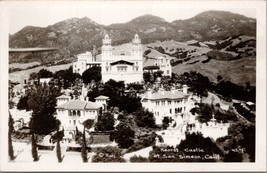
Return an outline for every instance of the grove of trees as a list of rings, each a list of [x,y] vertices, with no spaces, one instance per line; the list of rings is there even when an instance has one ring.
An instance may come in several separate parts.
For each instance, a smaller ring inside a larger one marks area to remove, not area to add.
[[[95,130],[98,131],[109,131],[114,130],[114,122],[115,124],[114,115],[110,112],[105,112],[100,115],[98,117],[97,123],[95,125]]]
[[[49,85],[45,84],[43,85],[39,85],[34,89],[30,92],[29,98],[27,102],[29,109],[33,111],[30,123],[30,127],[32,132],[38,134],[48,134],[53,131],[57,129],[59,125],[59,121],[54,117],[54,114],[56,110],[56,99],[60,94],[60,89],[53,85]]]
[[[96,82],[97,82],[101,81],[102,77],[101,74],[101,67],[93,66],[95,67],[92,67],[84,71],[82,75],[83,82],[86,84],[91,83],[92,79],[93,80]]]
[[[119,144],[117,145],[121,148],[128,148],[134,144],[134,142],[135,132],[129,123],[124,121],[121,121],[116,127],[114,131],[110,136],[111,140],[116,140],[114,141]]]

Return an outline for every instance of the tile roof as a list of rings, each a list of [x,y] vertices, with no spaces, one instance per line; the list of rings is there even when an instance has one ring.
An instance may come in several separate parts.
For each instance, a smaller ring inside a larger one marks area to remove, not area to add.
[[[109,97],[101,95],[97,97],[94,99],[104,100],[109,99]]]
[[[173,91],[175,92],[169,91],[163,91],[165,92],[158,91],[160,92],[151,93],[151,95],[150,95],[147,93],[145,93],[143,99],[154,100],[173,100],[177,99],[188,98],[189,94],[186,94],[180,91]]]
[[[58,99],[62,99],[69,98],[71,97],[66,95],[62,95],[58,97],[56,98]]]
[[[89,101],[89,102],[78,100],[72,100],[70,101],[69,101],[63,104],[56,107],[57,108],[71,110],[77,110],[92,109],[97,109],[101,107],[99,104],[92,102]]]

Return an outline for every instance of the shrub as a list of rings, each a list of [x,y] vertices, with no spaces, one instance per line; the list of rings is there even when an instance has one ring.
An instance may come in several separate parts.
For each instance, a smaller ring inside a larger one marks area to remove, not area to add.
[[[102,148],[97,148],[96,154],[93,156],[92,161],[93,162],[125,162],[125,160],[126,159],[122,158],[122,150],[118,148],[109,146]]]
[[[130,158],[130,162],[149,162],[148,158],[143,157],[141,156],[137,156],[135,155]]]

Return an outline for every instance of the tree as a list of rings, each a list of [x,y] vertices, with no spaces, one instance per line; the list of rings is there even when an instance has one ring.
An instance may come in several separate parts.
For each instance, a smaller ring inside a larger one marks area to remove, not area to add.
[[[125,160],[126,159],[122,158],[122,150],[118,148],[110,146],[106,146],[108,147],[101,148],[97,148],[96,154],[93,156],[92,161],[93,162],[125,162]]]
[[[143,85],[142,84],[134,83],[130,83],[128,84],[126,89],[131,89],[131,88],[135,90],[139,91],[143,90]]]
[[[60,89],[57,87],[53,85],[48,85],[44,84],[46,85],[40,85],[30,93],[28,102],[27,102],[30,109],[33,110],[32,115],[32,117],[30,123],[30,127],[32,131],[33,132],[37,134],[48,134],[53,131],[57,129],[59,125],[59,121],[54,117],[54,114],[56,110],[56,99],[60,94]]]
[[[221,150],[218,147],[209,137],[205,138],[203,136],[201,133],[186,133],[186,137],[185,140],[181,140],[181,141],[177,148],[180,150],[178,151],[185,151],[187,155],[196,155],[200,157],[196,159],[186,159],[185,161],[190,161],[198,162],[196,161],[203,162],[213,162],[217,160],[213,159],[209,159],[204,156],[207,155],[217,154],[221,155],[222,154]],[[203,152],[199,151],[192,151],[188,150],[187,152],[187,149],[194,149],[196,148],[200,148],[204,151]]]
[[[97,82],[101,81],[102,78],[101,73],[101,67],[93,66],[95,67],[92,67],[83,72],[82,77],[84,83],[86,84],[91,83],[92,80],[96,80],[94,81]]]
[[[246,126],[242,129],[243,138],[240,142],[241,146],[243,146],[244,147],[246,151],[249,155],[250,162],[255,162],[255,154],[256,150],[255,145],[256,145],[255,126],[254,124],[250,124]]]
[[[114,122],[115,124],[114,115],[110,112],[104,112],[104,113],[98,116],[98,118],[97,122],[95,126],[95,130],[98,131],[109,131],[114,130]]]
[[[24,110],[24,108],[27,112],[29,109],[29,107],[27,101],[28,103],[29,96],[27,95],[23,96],[22,96],[19,101],[17,105],[17,109],[20,110]]]
[[[62,158],[61,149],[60,142],[60,138],[57,138],[56,148],[57,158],[59,163],[61,163],[63,159]],[[57,132],[58,134],[58,131]]]
[[[9,129],[8,127],[8,151],[9,157],[11,161],[15,159],[13,147],[12,142],[12,133],[14,129],[13,124],[14,122],[12,117],[11,116],[10,112],[9,111],[9,116],[8,125]]]
[[[33,72],[31,74],[30,72],[29,79],[30,80],[34,80],[38,79],[39,75],[37,74],[39,73]]]
[[[146,110],[143,108],[139,108],[138,110],[133,113],[133,116],[134,114],[136,124],[140,127],[151,127],[151,128],[155,127],[155,118],[152,112],[149,112],[146,108]]]
[[[59,84],[65,89],[71,87],[73,85],[75,85],[75,81],[77,78],[81,78],[81,75],[77,73],[73,73],[73,69],[71,65],[69,68],[70,69],[64,70],[60,70],[56,72],[55,71],[54,78],[59,80]]]
[[[85,129],[84,127],[83,134],[83,140],[82,144],[81,155],[83,162],[88,162],[87,151],[86,139],[85,134]]]
[[[119,147],[122,148],[128,148],[134,144],[134,141],[135,133],[131,126],[128,123],[124,122],[120,122],[116,127],[115,131],[113,132],[111,136],[111,140],[115,140],[115,142],[117,142]]]
[[[35,162],[39,160],[38,153],[37,149],[36,138],[34,133],[32,133],[32,153],[33,161]]]
[[[170,122],[170,117],[165,116],[164,118],[163,116],[162,125],[163,129],[167,129],[168,128],[171,121]]]
[[[53,77],[53,73],[50,71],[45,69],[41,69],[38,74],[38,77],[41,78],[48,78]],[[32,77],[31,75],[30,77]]]
[[[198,114],[197,118],[199,122],[204,123],[209,122],[212,117],[213,110],[212,109],[210,105],[202,103],[200,103],[199,102],[198,107],[193,108],[189,111],[193,114],[197,113]]]
[[[222,161],[227,162],[242,162],[243,158],[242,159],[242,154],[241,154],[237,152],[231,151],[230,149],[229,153],[228,153],[224,156],[224,160]]]

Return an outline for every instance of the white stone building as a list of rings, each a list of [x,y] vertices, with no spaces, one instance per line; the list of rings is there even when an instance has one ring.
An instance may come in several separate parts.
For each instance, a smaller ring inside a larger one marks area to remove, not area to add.
[[[141,100],[142,106],[147,109],[154,114],[154,116],[156,120],[156,124],[161,124],[164,117],[166,116],[170,117],[175,120],[182,121],[177,123],[181,124],[184,118],[182,114],[190,111],[190,110],[194,105],[195,104],[191,101],[190,96],[187,91],[187,87],[185,84],[183,87],[183,91],[180,91],[176,89],[172,89],[171,91],[165,91],[161,89],[157,92],[152,92],[152,90],[151,89],[147,91],[144,95]]]
[[[142,49],[141,40],[136,33],[133,40],[132,41],[131,49],[129,54],[123,52],[119,55],[117,55],[113,54],[113,48],[111,44],[111,38],[106,34],[103,40],[102,51],[102,73],[101,71],[102,77],[102,82],[106,82],[111,79],[118,81],[124,81],[125,83],[140,82],[143,80],[143,53]]]
[[[197,132],[201,132],[204,138],[209,137],[215,140],[221,137],[227,136],[228,134],[228,128],[230,127],[230,123],[225,123],[219,122],[214,118],[214,114],[211,120],[210,118],[210,121],[206,123],[200,123],[199,121],[195,120],[189,123],[192,125],[188,130],[190,133]]]
[[[153,73],[158,71],[162,71],[164,73],[161,75],[166,76],[171,76],[172,74],[172,68],[170,62],[170,60],[166,57],[160,56],[162,57],[157,57],[154,61],[153,65],[148,66],[144,67],[144,71],[147,72]]]
[[[91,55],[93,54],[91,52],[87,52],[82,54],[77,55],[77,61],[73,63],[73,73],[80,73],[78,74],[82,75],[84,71],[92,67],[97,66],[101,66],[101,62],[96,60],[96,57]]]
[[[98,103],[89,101],[81,100],[71,100],[70,96],[67,96],[64,95],[57,97],[57,104],[56,108],[57,116],[61,123],[61,129],[64,129],[64,138],[69,139],[75,139],[76,129],[77,127],[79,131],[83,131],[83,122],[89,119],[92,120],[96,121],[97,120],[97,116],[100,114],[105,103]]]

